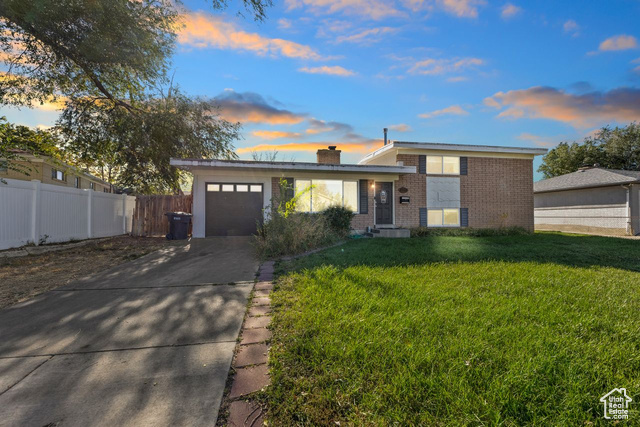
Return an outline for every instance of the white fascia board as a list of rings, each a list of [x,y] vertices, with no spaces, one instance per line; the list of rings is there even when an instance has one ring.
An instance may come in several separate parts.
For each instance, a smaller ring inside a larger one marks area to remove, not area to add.
[[[511,147],[494,146],[472,145],[437,143],[424,143],[402,142],[394,141],[370,153],[361,160],[358,164],[367,164],[373,159],[382,155],[388,151],[394,149],[398,150],[403,149],[433,151],[473,152],[482,153],[505,154],[519,154],[536,156],[546,154],[548,150],[543,148]]]
[[[393,174],[407,174],[416,172],[415,166],[387,166],[365,165],[335,165],[329,164],[270,162],[236,161],[212,160],[178,159],[170,159],[170,165],[180,168],[188,170],[196,168],[210,168],[239,170],[243,169],[258,170],[297,171],[316,171],[337,172],[360,173]]]

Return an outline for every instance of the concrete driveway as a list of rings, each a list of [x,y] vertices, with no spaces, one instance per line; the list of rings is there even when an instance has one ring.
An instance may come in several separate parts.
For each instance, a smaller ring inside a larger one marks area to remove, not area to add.
[[[253,281],[258,265],[247,237],[200,239],[177,244],[129,263],[46,293],[31,300],[0,311],[0,426],[153,425],[214,425],[252,283],[241,283]]]

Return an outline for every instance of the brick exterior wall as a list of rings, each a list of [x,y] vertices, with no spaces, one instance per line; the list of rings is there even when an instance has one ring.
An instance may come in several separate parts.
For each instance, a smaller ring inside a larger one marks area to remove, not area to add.
[[[426,207],[426,174],[415,173],[411,174],[401,175],[399,180],[394,183],[394,196],[395,224],[399,227],[411,228],[419,226],[419,209]],[[403,162],[404,166],[415,166],[417,172],[419,155],[405,155],[401,154],[397,156],[397,161]],[[410,203],[401,205],[399,202],[400,196],[410,196]],[[408,192],[403,194],[398,191],[403,187],[407,188]]]
[[[460,178],[460,208],[468,208],[470,228],[491,228],[517,226],[530,231],[534,231],[533,163],[531,159],[468,157],[468,175],[454,175]],[[420,226],[419,208],[425,208],[427,203],[427,174],[416,173],[403,175],[394,184],[394,199],[395,223],[397,227],[411,228]],[[357,214],[352,221],[352,229],[361,231],[374,224],[374,197],[373,180],[368,180],[368,214]],[[401,155],[396,158],[406,166],[414,166],[418,168],[419,155]],[[272,178],[272,194],[275,199],[279,193],[279,178]],[[399,200],[400,196],[410,196],[410,203],[400,205]],[[409,189],[405,194],[398,191],[403,187]]]
[[[492,158],[468,157],[468,175],[461,176],[461,207],[469,209],[469,226],[475,228],[492,228],[514,226],[522,227],[529,231],[534,231],[533,164],[532,160],[526,159]]]
[[[352,220],[351,224],[351,228],[358,231],[362,231],[369,227],[373,227],[374,223],[374,190],[372,187],[374,183],[373,179],[367,182],[368,194],[368,214],[356,214]]]

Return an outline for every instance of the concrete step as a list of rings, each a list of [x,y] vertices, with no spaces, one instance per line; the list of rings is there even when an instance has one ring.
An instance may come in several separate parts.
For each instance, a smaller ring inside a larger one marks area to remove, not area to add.
[[[378,238],[410,238],[410,229],[396,228],[394,229],[375,229],[371,231],[374,232],[373,237]]]

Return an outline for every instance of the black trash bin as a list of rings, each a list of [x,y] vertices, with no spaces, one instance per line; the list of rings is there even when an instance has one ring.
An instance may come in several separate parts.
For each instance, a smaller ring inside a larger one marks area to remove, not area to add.
[[[183,212],[168,212],[165,214],[168,218],[170,226],[170,232],[165,236],[169,240],[183,240],[188,238],[189,226],[191,222],[192,214]]]

